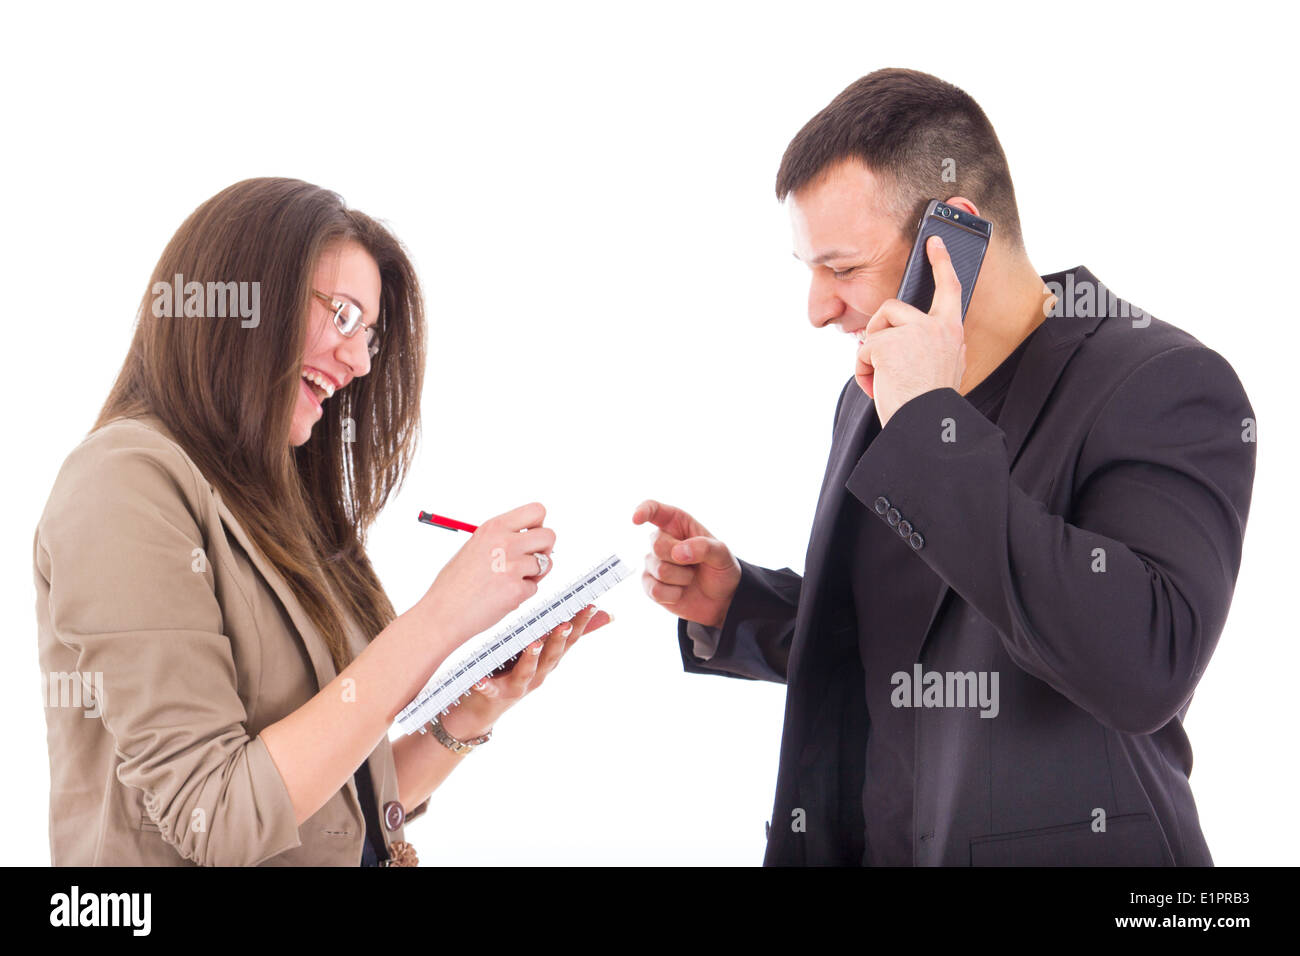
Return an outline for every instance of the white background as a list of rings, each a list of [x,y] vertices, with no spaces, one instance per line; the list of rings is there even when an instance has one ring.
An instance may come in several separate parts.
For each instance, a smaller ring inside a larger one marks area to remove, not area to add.
[[[788,216],[772,195],[775,172],[789,138],[850,81],[883,65],[935,72],[972,93],[994,123],[1012,167],[1030,259],[1043,274],[1084,263],[1119,294],[1221,352],[1239,373],[1261,424],[1257,476],[1243,563],[1230,619],[1185,722],[1196,754],[1192,785],[1217,864],[1296,863],[1293,705],[1298,633],[1293,616],[1295,442],[1284,421],[1294,395],[1296,246],[1289,188],[1296,160],[1292,35],[1266,4],[1208,18],[1189,5],[1092,4],[1055,13],[1037,5],[781,4],[376,4],[46,5],[4,15],[2,283],[9,331],[3,383],[7,398],[4,694],[8,784],[1,792],[6,863],[47,864],[48,771],[35,632],[30,538],[62,459],[87,432],[124,358],[137,305],[163,246],[193,207],[232,182],[256,175],[294,176],[338,190],[351,205],[386,220],[411,251],[427,291],[431,344],[419,465],[373,531],[371,554],[399,611],[411,606],[464,539],[415,522],[421,508],[477,521],[537,499],[557,533],[555,584],[615,550],[640,565],[650,533],[629,518],[647,496],[686,507],[747,561],[801,570],[838,392],[853,368],[853,342],[806,321],[806,269],[792,259]],[[682,673],[672,615],[650,602],[634,578],[607,598],[616,623],[579,643],[545,687],[500,721],[494,741],[464,762],[409,834],[424,863],[759,863],[774,789],[784,687]]]

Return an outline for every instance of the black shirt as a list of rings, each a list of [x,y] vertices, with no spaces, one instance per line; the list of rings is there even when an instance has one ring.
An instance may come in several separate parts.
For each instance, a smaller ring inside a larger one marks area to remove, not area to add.
[[[380,826],[368,762],[363,762],[353,776],[366,825],[361,866],[377,866],[379,862],[389,859],[385,842]]]
[[[866,682],[865,695],[870,724],[866,750],[866,776],[862,796],[865,830],[864,865],[913,865],[913,781],[915,710],[891,706],[892,674],[901,671],[910,673],[943,582],[896,531],[850,496],[846,518],[856,525],[847,529],[852,544],[847,569],[857,623],[859,651]],[[964,398],[995,425],[1021,358],[1033,333]]]

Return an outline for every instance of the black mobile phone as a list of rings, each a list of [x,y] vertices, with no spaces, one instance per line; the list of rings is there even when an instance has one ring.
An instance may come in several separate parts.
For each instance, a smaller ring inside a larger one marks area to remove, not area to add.
[[[917,235],[896,298],[927,313],[931,307],[934,291],[933,270],[924,246],[931,235],[940,235],[962,286],[961,315],[963,322],[978,276],[991,234],[992,222],[937,200],[931,200],[920,221]]]

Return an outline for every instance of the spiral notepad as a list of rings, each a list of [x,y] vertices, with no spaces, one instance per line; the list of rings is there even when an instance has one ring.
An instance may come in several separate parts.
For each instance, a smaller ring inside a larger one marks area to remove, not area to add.
[[[517,620],[479,645],[442,676],[438,676],[398,714],[397,721],[404,733],[410,734],[422,729],[436,714],[448,712],[478,682],[509,662],[529,645],[575,615],[632,573],[631,568],[616,555],[612,555]]]

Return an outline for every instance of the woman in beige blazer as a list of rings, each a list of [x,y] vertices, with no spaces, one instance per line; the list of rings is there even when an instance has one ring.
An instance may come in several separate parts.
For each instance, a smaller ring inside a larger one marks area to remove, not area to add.
[[[91,434],[67,456],[34,535],[40,661],[49,696],[45,710],[50,761],[50,843],[54,865],[414,865],[403,825],[427,809],[430,795],[509,706],[540,683],[575,639],[611,620],[591,606],[524,653],[510,672],[487,681],[428,733],[387,740],[394,718],[462,641],[490,627],[538,590],[555,538],[538,503],[484,521],[411,609],[396,615],[364,552],[366,530],[407,473],[418,434],[425,333],[418,279],[402,246],[379,222],[346,207],[335,193],[293,179],[253,179],[231,186],[197,208],[171,240],[154,272],[126,361]]]

